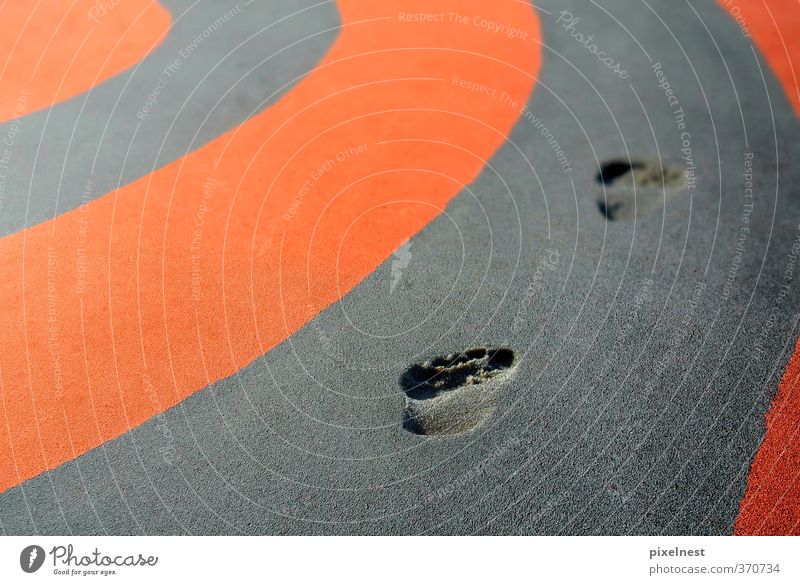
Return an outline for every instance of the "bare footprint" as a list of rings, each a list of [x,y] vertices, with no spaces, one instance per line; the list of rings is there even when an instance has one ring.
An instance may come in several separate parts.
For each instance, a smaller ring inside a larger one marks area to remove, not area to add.
[[[421,364],[414,364],[402,374],[400,381],[407,395],[403,427],[413,433],[423,435],[447,435],[465,432],[475,427],[495,411],[497,393],[501,385],[501,381],[508,376],[516,364],[516,354],[509,348],[471,348],[462,352],[439,357]]]
[[[605,186],[605,194],[598,202],[599,211],[610,221],[626,221],[645,217],[662,206],[669,199],[684,189],[687,183],[682,172],[662,162],[654,161],[632,161],[614,160],[603,164],[596,179]]]

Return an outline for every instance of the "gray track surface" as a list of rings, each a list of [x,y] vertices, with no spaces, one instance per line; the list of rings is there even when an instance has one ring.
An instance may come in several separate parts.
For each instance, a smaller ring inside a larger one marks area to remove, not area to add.
[[[796,289],[779,304],[778,292],[800,216],[797,121],[778,84],[731,19],[711,0],[687,4],[666,0],[648,2],[604,1],[606,11],[586,2],[543,0],[544,65],[529,106],[562,146],[574,171],[566,175],[541,130],[524,118],[478,180],[411,242],[411,260],[390,294],[392,258],[343,299],[263,358],[114,441],[0,495],[0,520],[4,533],[91,534],[99,533],[528,534],[722,534],[731,532],[752,460],[765,431],[764,416],[798,334]],[[496,413],[470,434],[434,437],[414,435],[401,428],[404,397],[398,379],[408,364],[472,346],[505,344],[519,352],[519,367],[503,388]],[[594,179],[601,162],[626,155],[682,165],[680,133],[650,65],[659,61],[685,111],[698,178],[696,189],[636,223],[609,222],[597,211],[603,188]],[[595,44],[625,65],[631,78],[621,81],[555,22],[562,8],[581,18],[575,29],[595,36]],[[744,153],[752,151],[755,206],[735,281],[724,295],[744,209]],[[312,13],[281,30],[288,39],[335,24],[335,15]],[[195,109],[175,132],[174,155],[192,143]],[[546,249],[559,251],[559,263],[529,288]],[[253,95],[245,106],[232,105],[227,121],[246,117],[257,101]],[[129,158],[144,167],[153,165],[152,153],[139,147]],[[236,27],[263,25],[243,18]],[[117,138],[125,149],[130,134]]]

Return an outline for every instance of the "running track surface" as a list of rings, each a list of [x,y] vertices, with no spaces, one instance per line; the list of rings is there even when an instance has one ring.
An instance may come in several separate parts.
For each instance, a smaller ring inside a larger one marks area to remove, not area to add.
[[[800,343],[787,367],[771,409],[767,414],[767,433],[752,466],[747,489],[736,526],[736,534],[800,534]],[[734,19],[741,15],[756,43],[779,80],[796,113],[800,116],[800,86],[797,81],[800,76],[800,4],[795,0],[763,0],[759,2],[743,2],[734,4],[720,0],[720,4],[726,7]]]
[[[354,287],[400,245],[439,214],[450,199],[475,178],[514,125],[520,111],[452,82],[469,70],[471,82],[496,89],[518,104],[527,103],[540,62],[536,52],[518,52],[518,42],[456,23],[411,25],[384,16],[388,13],[431,11],[429,3],[384,3],[378,8],[354,0],[340,2],[342,34],[323,62],[276,105],[186,157],[84,207],[1,240],[0,255],[10,284],[2,290],[2,343],[6,348],[24,341],[20,352],[4,352],[0,364],[8,426],[0,430],[2,490],[77,456],[133,428],[196,391],[235,372],[268,351]],[[535,37],[538,31],[535,11],[524,3],[502,3],[487,10],[482,2],[441,1],[434,12],[457,12],[515,24]],[[82,239],[85,222],[109,227],[102,237]],[[358,155],[358,165],[325,165],[332,152],[342,161]],[[322,169],[309,192],[302,192],[310,169]],[[56,388],[53,384],[53,346],[59,345]],[[413,190],[413,198],[397,203],[396,193]],[[437,164],[417,171],[420,158]],[[359,152],[361,144],[376,144],[367,152]],[[86,272],[72,259],[80,257]]]
[[[536,12],[519,2],[492,6],[446,2],[414,8],[405,3],[376,10],[339,1],[343,27],[339,39],[321,64],[276,105],[188,156],[80,209],[1,240],[6,286],[3,290],[2,347],[18,347],[0,358],[6,427],[0,427],[0,492],[114,438],[211,383],[228,376],[271,349],[349,291],[405,241],[432,220],[474,178],[505,139],[519,116],[519,110],[458,86],[453,80],[469,72],[468,82],[504,92],[512,102],[526,103],[540,65],[537,52],[519,52],[513,40],[458,25],[403,26],[383,14],[399,12],[458,12],[516,24],[535,38],[539,35]],[[4,120],[65,100],[135,64],[163,38],[171,19],[155,2],[143,10],[113,9],[97,32],[86,15],[95,4],[76,2],[62,12],[32,13],[9,8],[15,30],[56,31],[48,41],[62,50],[42,46],[42,33],[5,39],[8,58],[2,79],[14,88],[1,103]],[[796,498],[800,476],[800,346],[788,365],[767,420],[767,434],[753,464],[736,531],[741,534],[786,534],[800,531],[800,503]],[[800,55],[800,12],[793,0],[732,4],[720,0],[720,5],[743,20],[799,115],[797,66]],[[85,245],[80,233],[87,217],[109,231]],[[359,159],[359,167],[324,163],[332,152]],[[412,184],[414,199],[398,203],[394,193]],[[319,180],[306,190],[308,167],[321,169]],[[53,340],[60,346],[55,388]],[[391,72],[382,83],[372,82],[376,70]],[[89,270],[78,271],[72,259],[80,256]],[[421,156],[429,163],[425,171],[414,167]],[[364,152],[362,144],[379,145]]]

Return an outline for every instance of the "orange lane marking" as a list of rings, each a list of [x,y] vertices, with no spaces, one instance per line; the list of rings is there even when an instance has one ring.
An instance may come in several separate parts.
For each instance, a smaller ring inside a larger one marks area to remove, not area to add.
[[[786,95],[794,107],[796,114],[800,117],[800,0],[718,0],[719,4],[725,8],[740,27],[742,34],[751,36],[755,43],[782,85]]]
[[[743,535],[766,534],[800,534],[800,342],[796,347],[780,383],[777,395],[766,417],[767,432],[751,467],[746,493],[741,503],[734,533]],[[796,0],[718,0],[735,20],[744,34],[749,34],[779,80],[796,113],[800,116],[800,90],[798,84],[800,73],[800,2]]]
[[[0,13],[3,30],[0,40],[0,118],[1,122],[45,108],[81,93],[136,64],[165,37],[171,23],[171,15],[155,1],[144,2],[81,0],[40,0],[36,3],[14,0],[3,3]]]
[[[780,384],[778,392],[766,417],[767,432],[751,467],[746,493],[741,503],[735,529],[737,535],[800,535],[800,343],[798,343]]]
[[[125,432],[205,386],[207,374],[213,382],[229,376],[282,341],[353,288],[406,240],[435,218],[458,192],[481,172],[483,163],[503,144],[530,96],[540,64],[539,21],[531,5],[515,0],[381,0],[339,0],[343,29],[325,60],[274,106],[186,157],[88,205],[0,241],[3,284],[0,294],[0,392],[0,491],[73,458]]]

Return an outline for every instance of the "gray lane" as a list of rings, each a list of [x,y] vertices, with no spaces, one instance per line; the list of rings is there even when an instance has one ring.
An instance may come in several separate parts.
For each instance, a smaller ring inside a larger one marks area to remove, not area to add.
[[[731,532],[753,455],[764,433],[764,415],[796,337],[797,291],[778,296],[790,248],[798,232],[797,172],[788,162],[797,158],[797,122],[779,87],[732,21],[711,0],[695,7],[700,18],[683,5],[665,0],[647,5],[608,0],[603,5],[619,22],[584,2],[540,2],[546,48],[543,69],[529,108],[537,119],[523,119],[481,177],[410,243],[411,258],[394,290],[391,258],[350,294],[280,346],[241,372],[204,390],[124,436],[0,496],[0,520],[6,533],[547,533],[648,533],[715,534]],[[424,437],[402,430],[403,394],[397,379],[410,363],[473,345],[514,347],[521,363],[500,394],[498,410],[481,428],[462,436]],[[649,160],[659,157],[681,169],[681,132],[688,131],[697,187],[637,223],[607,222],[597,207],[603,188],[594,180],[600,162],[627,154]],[[630,76],[623,81],[570,34],[594,34],[597,47],[624,64]],[[684,110],[686,127],[681,131],[652,65],[657,61]],[[745,158],[752,151],[753,211],[745,212]],[[565,173],[545,132],[558,141],[573,171]],[[564,8],[580,19],[570,32],[555,20]],[[776,193],[776,152],[780,153],[780,189]],[[750,229],[737,251],[744,216]]]
[[[14,131],[4,203],[0,215],[0,237],[47,220],[135,180],[196,149],[277,100],[325,55],[338,33],[339,16],[334,3],[317,0],[277,0],[249,2],[229,0],[164,0],[161,4],[173,14],[173,25],[166,39],[139,64],[85,93],[52,108],[0,125],[0,137]],[[149,99],[155,93],[156,104]]]

